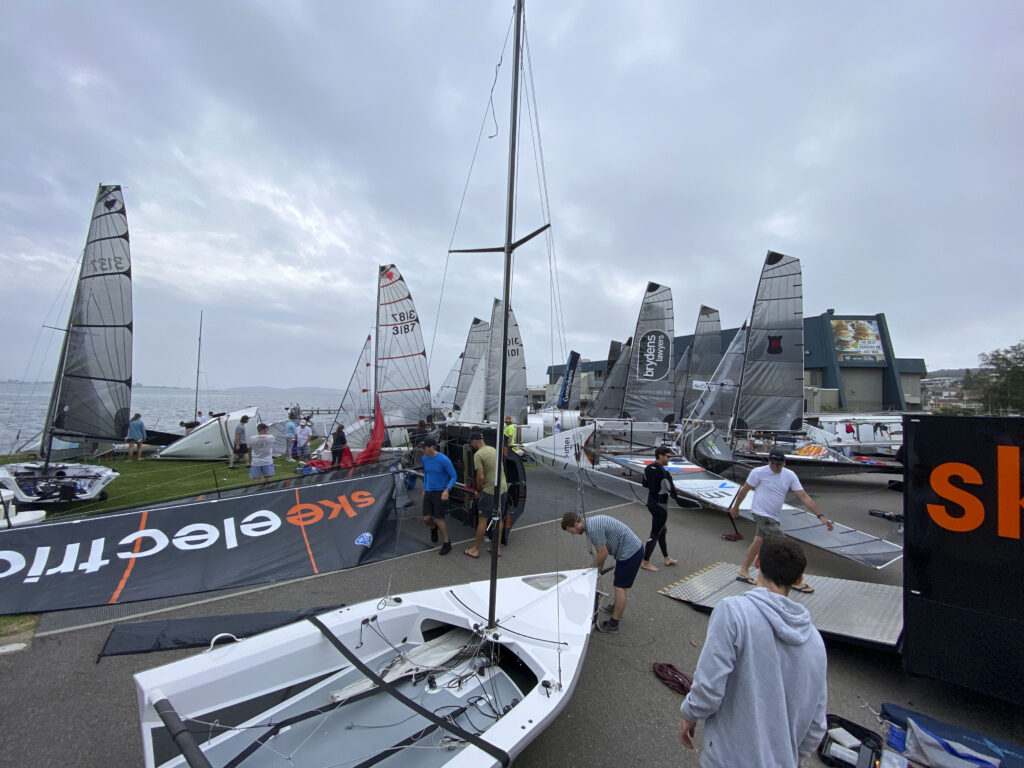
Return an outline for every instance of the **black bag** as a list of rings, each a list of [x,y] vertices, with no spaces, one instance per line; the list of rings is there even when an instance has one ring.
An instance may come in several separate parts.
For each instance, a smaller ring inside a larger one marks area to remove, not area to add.
[[[876,761],[880,760],[884,742],[879,734],[858,724],[837,715],[826,714],[827,731],[840,727],[862,742],[860,746],[856,751],[858,756],[856,763],[851,763],[830,754],[832,744],[836,743],[827,732],[818,747],[817,752],[819,757],[824,764],[836,768],[865,768],[876,766]]]

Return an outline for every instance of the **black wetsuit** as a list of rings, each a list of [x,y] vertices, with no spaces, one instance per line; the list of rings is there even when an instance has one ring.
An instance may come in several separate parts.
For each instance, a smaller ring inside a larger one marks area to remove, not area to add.
[[[644,473],[645,484],[648,489],[647,507],[652,516],[652,523],[651,532],[644,548],[644,559],[648,563],[656,545],[659,545],[663,556],[668,557],[667,544],[667,510],[665,506],[669,493],[661,493],[663,480],[667,480],[673,497],[675,497],[675,490],[671,476],[660,463],[654,462],[646,467]]]

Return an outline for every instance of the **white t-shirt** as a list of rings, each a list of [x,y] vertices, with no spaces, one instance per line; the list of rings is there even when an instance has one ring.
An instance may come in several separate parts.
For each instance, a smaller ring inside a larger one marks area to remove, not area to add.
[[[755,489],[751,507],[751,513],[778,520],[787,495],[791,491],[798,491],[803,489],[798,477],[792,470],[784,467],[777,473],[773,472],[770,466],[761,466],[751,471],[745,482]]]
[[[273,457],[272,453],[275,441],[274,436],[269,434],[259,434],[250,438],[249,443],[252,457],[251,462],[253,465],[262,466],[273,464]]]
[[[296,433],[296,445],[301,448],[309,445],[312,437],[312,429],[307,426],[300,426]]]

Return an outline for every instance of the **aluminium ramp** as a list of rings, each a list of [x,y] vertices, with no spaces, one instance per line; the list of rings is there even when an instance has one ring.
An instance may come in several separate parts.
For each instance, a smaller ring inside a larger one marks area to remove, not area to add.
[[[892,650],[897,649],[903,629],[903,587],[841,579],[809,574],[807,578],[815,590],[813,594],[803,594],[791,589],[789,597],[807,607],[816,628],[827,638],[855,642]],[[739,595],[754,587],[736,580],[739,565],[717,562],[659,590],[659,594],[689,603],[698,609],[711,610],[724,598]]]

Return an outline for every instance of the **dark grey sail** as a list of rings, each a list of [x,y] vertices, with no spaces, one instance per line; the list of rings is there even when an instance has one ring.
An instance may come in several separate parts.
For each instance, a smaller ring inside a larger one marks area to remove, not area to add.
[[[44,429],[42,450],[48,454],[50,444],[55,437],[68,442],[125,439],[130,416],[132,373],[132,294],[129,237],[123,195],[119,185],[99,185],[82,260],[80,275],[69,318]]]
[[[625,391],[625,384],[628,371],[632,337],[623,344],[615,341],[611,342],[607,364],[609,367],[602,387],[590,405],[587,410],[587,416],[594,419],[620,419]]]
[[[672,347],[674,334],[672,297],[670,287],[651,282],[647,286],[634,334],[623,404],[622,416],[636,421],[673,421],[674,394],[673,357]]]
[[[765,260],[757,290],[746,345],[746,350],[733,429],[739,430],[776,431],[800,431],[803,418],[803,360],[804,356],[801,271],[798,259],[769,251]]]
[[[465,400],[480,361],[486,354],[489,342],[489,323],[474,317],[467,336],[467,340],[462,357],[458,382],[453,405],[457,409],[461,409]]]
[[[721,343],[721,324],[718,310],[702,305],[699,312],[696,326],[688,375],[688,385],[683,404],[684,413],[689,403],[693,403],[706,388],[707,382],[711,380],[722,358]]]
[[[741,374],[747,334],[746,323],[743,327],[737,332],[716,370],[690,411],[689,418],[696,420],[710,422],[724,435],[729,434],[735,404],[739,388],[739,379]]]

